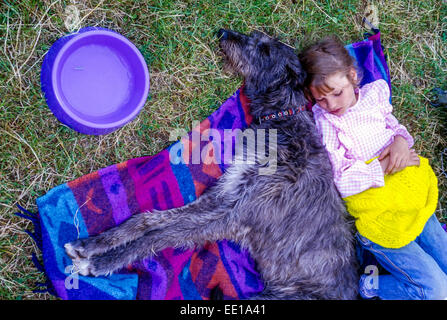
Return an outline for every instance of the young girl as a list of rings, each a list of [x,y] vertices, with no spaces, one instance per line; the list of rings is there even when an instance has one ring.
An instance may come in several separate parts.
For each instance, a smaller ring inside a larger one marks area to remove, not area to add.
[[[315,103],[312,109],[317,128],[321,133],[332,164],[335,183],[347,206],[348,211],[355,219],[359,244],[374,254],[379,262],[390,274],[380,275],[371,286],[371,276],[365,274],[360,277],[359,291],[362,298],[401,299],[447,299],[447,235],[434,214],[438,197],[437,180],[427,160],[417,155],[413,149],[413,138],[391,113],[390,92],[386,81],[378,80],[358,88],[359,79],[353,59],[340,41],[335,38],[328,38],[306,49],[300,56],[301,62],[308,75],[306,86],[309,95]]]

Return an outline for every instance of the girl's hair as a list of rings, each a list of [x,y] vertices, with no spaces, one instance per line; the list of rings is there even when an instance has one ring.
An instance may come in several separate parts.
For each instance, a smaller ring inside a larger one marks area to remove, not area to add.
[[[307,73],[307,77],[304,84],[306,96],[311,100],[313,100],[309,90],[309,86],[313,87],[321,94],[325,94],[334,90],[325,82],[326,78],[336,73],[341,72],[347,76],[348,80],[352,83],[355,88],[359,86],[361,78],[361,74],[357,71],[357,79],[353,79],[350,72],[353,68],[356,69],[356,61],[348,52],[340,40],[335,36],[330,36],[312,45],[304,50],[299,56],[302,66]]]

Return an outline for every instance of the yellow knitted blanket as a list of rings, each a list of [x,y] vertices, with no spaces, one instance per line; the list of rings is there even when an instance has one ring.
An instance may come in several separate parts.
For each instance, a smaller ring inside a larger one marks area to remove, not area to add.
[[[356,220],[356,228],[361,235],[383,247],[392,248],[400,248],[414,240],[422,231],[428,219],[436,210],[438,199],[438,190],[437,179],[427,159],[420,156],[420,166],[407,167],[401,171],[384,177],[385,186],[377,188],[371,188],[361,193],[344,198],[348,211]]]

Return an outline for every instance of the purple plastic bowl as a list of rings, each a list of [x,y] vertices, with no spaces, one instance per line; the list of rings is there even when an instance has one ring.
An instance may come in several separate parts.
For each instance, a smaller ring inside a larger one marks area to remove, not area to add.
[[[41,72],[41,84],[48,106],[59,121],[81,133],[93,135],[107,134],[123,126],[136,117],[145,104],[149,90],[149,73],[144,58],[137,48],[125,37],[111,30],[100,28],[83,28],[79,32],[68,35],[55,42],[45,57]]]

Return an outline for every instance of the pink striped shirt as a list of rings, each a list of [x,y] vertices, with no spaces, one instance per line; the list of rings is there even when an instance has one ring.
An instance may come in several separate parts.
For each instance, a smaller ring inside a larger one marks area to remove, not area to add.
[[[365,85],[360,89],[356,104],[350,108],[341,116],[334,115],[315,104],[312,109],[317,128],[321,134],[332,164],[335,183],[342,197],[353,195],[373,187],[379,187],[384,186],[384,175],[379,160],[375,159],[369,165],[364,162],[380,155],[383,150],[393,142],[395,136],[400,135],[407,140],[409,147],[413,146],[414,140],[407,130],[392,114],[392,106],[389,101],[390,93],[387,82],[381,79]]]

